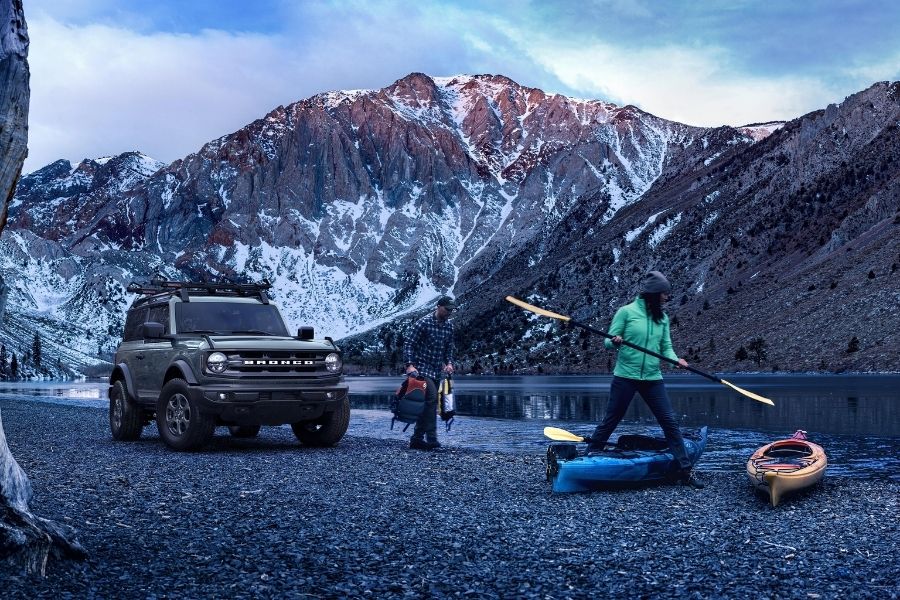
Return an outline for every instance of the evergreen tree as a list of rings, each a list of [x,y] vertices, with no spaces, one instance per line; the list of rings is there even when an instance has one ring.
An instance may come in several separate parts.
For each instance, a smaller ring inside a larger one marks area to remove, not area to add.
[[[767,359],[767,344],[764,339],[760,337],[761,338],[756,338],[749,342],[747,348],[751,354],[754,361],[759,367],[763,361]]]
[[[7,350],[4,343],[0,347],[0,376],[5,380],[8,373],[7,368],[7,361],[8,359],[7,354]]]
[[[15,380],[18,376],[18,363],[17,354],[13,353],[11,361],[10,369],[11,377]]]
[[[33,363],[37,371],[41,369],[41,342],[40,337],[38,332],[35,332],[33,342],[32,349],[33,359]]]

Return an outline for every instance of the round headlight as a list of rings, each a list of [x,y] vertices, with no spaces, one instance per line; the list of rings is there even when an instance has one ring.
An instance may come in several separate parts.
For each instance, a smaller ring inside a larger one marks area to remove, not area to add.
[[[342,367],[342,362],[339,354],[335,353],[331,353],[326,356],[325,360],[325,364],[328,371],[335,373],[340,371]]]
[[[207,359],[207,368],[214,373],[223,373],[227,368],[227,359],[226,355],[220,352],[212,352]]]

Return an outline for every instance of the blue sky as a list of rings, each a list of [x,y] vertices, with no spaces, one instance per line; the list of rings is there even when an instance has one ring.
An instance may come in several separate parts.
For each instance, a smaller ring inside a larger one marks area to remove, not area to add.
[[[25,0],[29,28],[32,95],[27,173],[61,157],[74,161],[138,149],[166,163],[198,150],[205,142],[234,131],[275,107],[333,89],[379,89],[415,70],[435,76],[485,73],[504,74],[524,85],[573,96],[636,105],[658,116],[694,125],[743,124],[796,117],[835,102],[880,80],[900,80],[900,2],[889,0],[715,0],[684,2],[675,0],[485,1],[480,2],[423,0],[417,2],[241,0]]]

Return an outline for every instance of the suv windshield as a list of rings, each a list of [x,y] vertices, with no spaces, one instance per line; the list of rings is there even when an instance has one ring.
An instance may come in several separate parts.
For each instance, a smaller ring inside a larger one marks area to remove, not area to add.
[[[286,327],[277,309],[271,305],[231,302],[191,302],[189,303],[176,303],[175,310],[177,332],[182,333],[235,334],[242,333],[284,336],[288,335]]]

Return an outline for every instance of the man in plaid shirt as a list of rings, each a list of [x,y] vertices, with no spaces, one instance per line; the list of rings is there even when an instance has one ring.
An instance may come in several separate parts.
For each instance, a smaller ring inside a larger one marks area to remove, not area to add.
[[[404,351],[407,374],[416,372],[426,380],[426,400],[423,412],[419,417],[410,440],[410,449],[432,450],[440,447],[437,437],[436,415],[437,411],[437,382],[442,372],[453,373],[454,337],[454,327],[449,318],[456,306],[452,298],[445,296],[438,300],[436,310],[415,323],[407,336]]]

